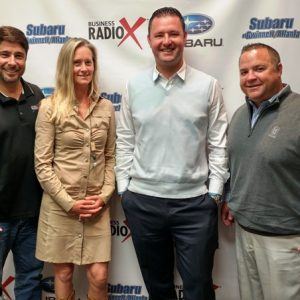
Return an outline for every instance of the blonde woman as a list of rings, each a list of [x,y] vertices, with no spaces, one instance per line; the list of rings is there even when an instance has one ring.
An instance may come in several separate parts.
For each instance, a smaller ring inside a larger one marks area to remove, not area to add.
[[[85,265],[89,285],[88,292],[88,299],[95,300],[102,300],[107,299],[107,283],[108,265],[111,255],[111,239],[109,209],[106,205],[114,190],[115,138],[115,122],[113,106],[110,101],[99,97],[99,92],[97,72],[97,55],[95,47],[85,39],[77,38],[72,38],[63,45],[58,58],[56,76],[56,87],[53,96],[42,101],[36,123],[35,166],[38,178],[44,190],[39,221],[36,257],[46,262],[53,263],[55,279],[55,292],[58,300],[76,299],[72,281],[74,265]]]

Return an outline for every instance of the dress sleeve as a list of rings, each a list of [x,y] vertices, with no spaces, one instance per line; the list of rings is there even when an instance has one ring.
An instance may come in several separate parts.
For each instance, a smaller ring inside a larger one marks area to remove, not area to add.
[[[115,113],[113,105],[110,103],[111,116],[108,130],[107,134],[107,138],[104,151],[105,158],[105,162],[104,181],[101,191],[100,196],[105,203],[107,203],[115,189],[115,175],[114,171],[115,163],[115,152],[116,134]]]
[[[46,193],[50,195],[52,199],[58,203],[64,210],[68,212],[71,209],[75,202],[67,192],[63,186],[61,182],[55,173],[53,168],[55,136],[55,126],[54,122],[50,120],[52,112],[50,98],[42,100],[36,122],[35,156],[35,169],[37,177],[42,187]]]

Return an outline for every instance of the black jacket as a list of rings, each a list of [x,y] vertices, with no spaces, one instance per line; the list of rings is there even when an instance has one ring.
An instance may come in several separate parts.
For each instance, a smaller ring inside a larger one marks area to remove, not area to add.
[[[36,86],[26,82],[22,79],[22,83],[24,92],[18,100],[8,97],[0,93],[0,220],[3,221],[19,218],[25,218],[38,216],[42,192],[41,188],[37,180],[34,169],[34,150],[35,128],[35,122],[38,111],[38,106],[39,102],[44,96],[41,90]]]

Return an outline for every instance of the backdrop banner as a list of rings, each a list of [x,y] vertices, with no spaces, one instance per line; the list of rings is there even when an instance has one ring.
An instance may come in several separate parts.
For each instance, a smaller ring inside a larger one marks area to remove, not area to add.
[[[91,41],[98,48],[101,92],[103,96],[111,100],[118,116],[126,82],[131,77],[154,63],[153,55],[147,41],[147,31],[148,21],[153,11],[164,6],[173,6],[180,10],[184,17],[188,30],[188,36],[185,51],[185,59],[188,64],[217,78],[222,86],[225,105],[230,119],[235,111],[245,100],[239,86],[238,58],[243,45],[255,42],[267,43],[277,49],[281,56],[283,65],[283,81],[289,84],[294,91],[300,92],[300,77],[295,68],[300,65],[296,55],[300,53],[300,8],[298,0],[251,0],[168,0],[116,0],[108,1],[86,0],[10,0],[1,0],[1,16],[0,25],[9,25],[17,27],[24,31],[30,44],[25,75],[25,79],[40,86],[46,96],[53,92],[57,56],[62,45],[69,37],[82,37]],[[120,200],[116,195],[111,201],[111,225],[113,244],[109,275],[109,300],[148,300],[148,294],[141,276],[133,246],[129,229],[120,204]],[[219,248],[216,253],[213,279],[218,300],[239,300],[234,245],[234,228],[226,228],[219,222]],[[10,253],[4,268],[3,280],[4,297],[14,300],[14,271],[12,257]],[[55,300],[53,274],[51,265],[46,265],[43,274],[43,300]],[[86,299],[87,285],[84,266],[76,268],[74,279],[76,290],[76,300]],[[175,269],[178,299],[183,300],[182,282],[179,275]]]

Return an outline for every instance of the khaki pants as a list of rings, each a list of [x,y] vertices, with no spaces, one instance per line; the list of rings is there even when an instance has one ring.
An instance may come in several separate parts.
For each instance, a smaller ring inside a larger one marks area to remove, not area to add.
[[[236,224],[236,253],[237,259],[239,287],[241,300],[295,300],[300,299],[300,252],[294,248],[300,247],[300,235],[282,236],[264,236],[251,233],[246,231]]]

